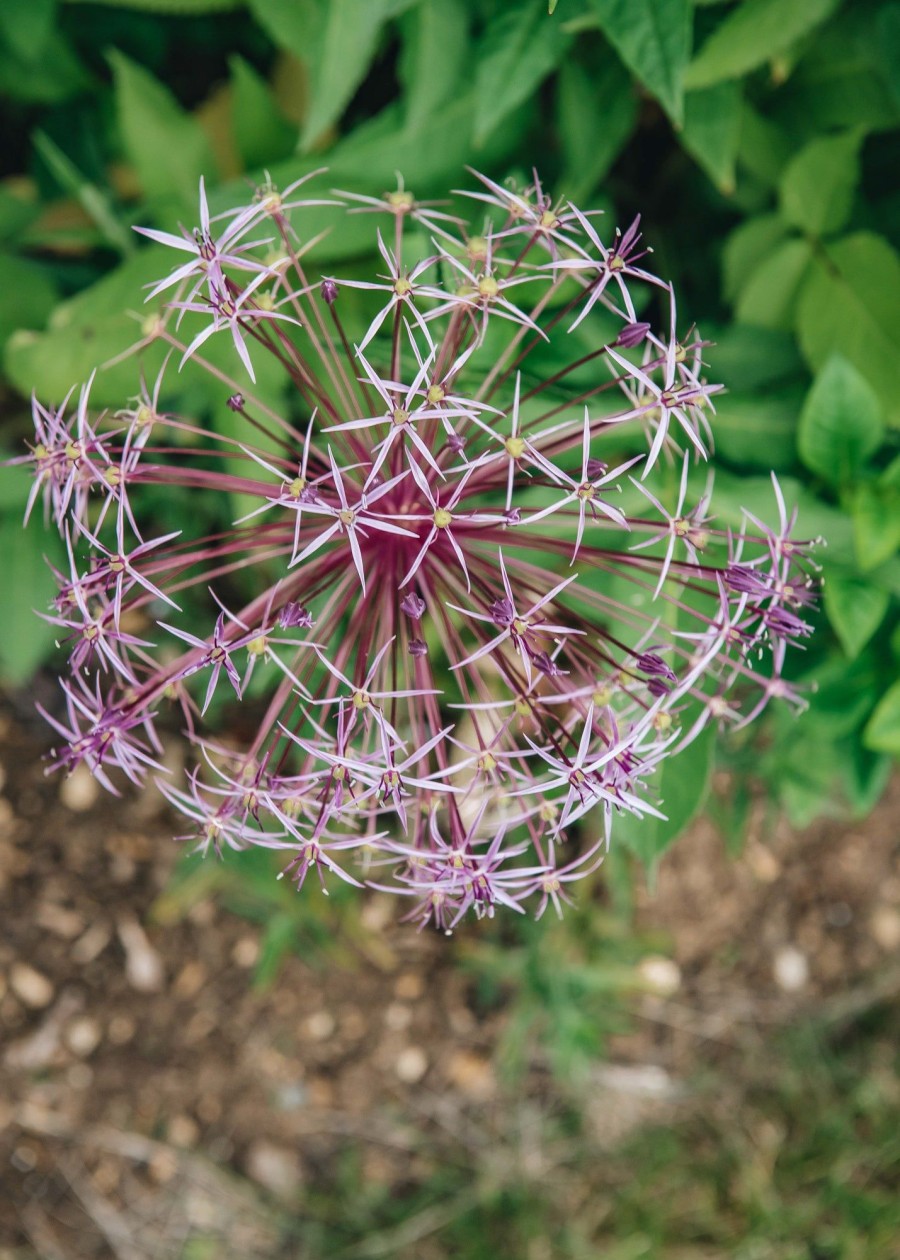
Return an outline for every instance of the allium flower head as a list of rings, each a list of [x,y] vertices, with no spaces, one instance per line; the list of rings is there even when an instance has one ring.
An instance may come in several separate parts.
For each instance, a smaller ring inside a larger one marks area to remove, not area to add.
[[[66,539],[69,561],[50,620],[66,630],[71,676],[63,681],[65,712],[49,718],[64,743],[54,765],[86,764],[113,791],[116,769],[135,783],[162,773],[160,724],[174,713],[198,754],[184,785],[159,780],[201,850],[258,846],[285,852],[285,874],[299,885],[368,882],[408,897],[414,921],[452,929],[465,915],[564,907],[572,885],[599,865],[620,814],[660,815],[653,774],[709,725],[745,725],[774,697],[804,703],[782,674],[787,648],[808,635],[811,560],[775,480],[776,525],[747,516],[742,533],[720,529],[710,514],[711,481],[692,491],[691,469],[707,458],[719,386],[706,378],[701,339],[680,331],[673,289],[649,270],[638,222],[605,238],[597,215],[548,198],[538,181],[515,193],[479,175],[473,223],[432,209],[404,188],[380,198],[346,198],[345,212],[373,215],[374,275],[310,274],[303,225],[305,191],[267,189],[231,214],[211,220],[202,188],[196,233],[146,232],[173,249],[173,270],[150,287],[179,314],[153,325],[168,350],[162,374],[112,417],[90,420],[90,388],[55,409],[35,402],[34,490]],[[205,424],[160,406],[167,375],[191,358],[214,374],[227,424]],[[217,515],[186,513],[177,531],[156,529],[143,499],[154,491],[202,491]],[[274,357],[292,389],[280,410],[254,393],[254,361]],[[201,357],[205,342],[222,335],[236,348],[234,378]],[[673,470],[671,499],[648,474],[667,466]],[[210,722],[225,726],[226,742],[213,742]],[[412,255],[410,233],[429,248]]]

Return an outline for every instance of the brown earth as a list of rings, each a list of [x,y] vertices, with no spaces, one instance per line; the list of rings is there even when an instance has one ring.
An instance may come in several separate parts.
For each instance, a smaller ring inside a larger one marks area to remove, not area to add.
[[[557,1088],[538,1058],[515,1088],[499,1079],[494,1052],[509,1016],[501,1002],[485,1010],[459,961],[480,925],[449,940],[396,923],[394,904],[375,894],[359,907],[315,908],[313,925],[268,988],[253,987],[262,942],[260,925],[224,908],[213,863],[174,890],[170,878],[179,855],[161,797],[102,799],[89,776],[45,780],[36,733],[8,712],[0,721],[0,1242],[0,1258],[174,1260],[197,1231],[213,1241],[204,1256],[250,1258],[292,1254],[279,1249],[278,1211],[295,1210],[351,1156],[363,1184],[401,1189],[426,1177],[445,1152],[504,1150],[538,1172],[553,1155],[529,1147],[528,1126],[558,1105]],[[663,861],[652,897],[639,880],[636,932],[661,944],[638,965],[644,992],[633,999],[631,1031],[612,1038],[609,1061],[594,1068],[585,1108],[600,1145],[612,1145],[637,1123],[664,1118],[689,1095],[692,1075],[705,1063],[731,1072],[766,1053],[773,1031],[803,1016],[836,1027],[900,991],[900,782],[865,823],[826,820],[799,834],[757,807],[742,857],[729,859],[711,823],[700,821]],[[428,1218],[422,1237],[441,1226]]]

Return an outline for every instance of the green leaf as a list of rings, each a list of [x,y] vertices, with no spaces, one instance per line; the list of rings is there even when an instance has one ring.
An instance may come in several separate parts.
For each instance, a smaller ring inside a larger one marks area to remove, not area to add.
[[[678,126],[683,119],[684,71],[690,55],[692,11],[688,0],[590,0],[604,33],[624,62],[650,93],[658,99]]]
[[[638,113],[638,100],[630,77],[616,58],[606,58],[589,73],[574,58],[566,58],[560,69],[557,90],[557,110],[558,128],[565,164],[565,173],[560,183],[567,195],[576,203],[592,192],[614,162],[635,125]]]
[[[152,13],[168,14],[182,16],[188,16],[233,10],[243,6],[246,0],[64,0],[70,4],[89,3],[115,8],[132,9]]]
[[[17,685],[25,684],[52,649],[59,630],[37,616],[35,610],[45,613],[58,590],[44,557],[61,569],[66,565],[63,550],[57,534],[42,530],[37,520],[27,530],[22,527],[22,513],[18,511],[14,516],[0,516],[0,582],[6,594],[2,635],[0,639],[0,671],[5,679]]]
[[[859,157],[862,133],[855,131],[843,135],[819,137],[810,142],[794,157],[783,174],[780,191],[781,212],[788,223],[809,235],[820,236],[835,232],[844,227],[849,219],[860,174]]]
[[[877,706],[864,731],[863,741],[867,748],[877,752],[882,752],[900,757],[900,680],[890,687]]]
[[[735,166],[740,137],[741,109],[741,94],[737,84],[726,83],[687,93],[685,100],[684,128],[680,138],[683,146],[699,163],[708,176],[724,195],[731,195],[735,188]]]
[[[867,460],[879,447],[883,439],[882,409],[878,397],[867,381],[851,363],[838,354],[833,354],[818,374],[807,396],[798,427],[798,452],[806,466],[832,484],[842,485],[852,480]]]
[[[705,87],[744,75],[786,50],[794,42],[810,32],[836,9],[841,0],[744,0],[737,7],[729,11],[701,48],[685,74],[685,86],[690,89]]]
[[[900,426],[900,396],[896,387],[897,365],[900,360],[900,259],[885,239],[868,232],[857,232],[825,248],[823,257],[816,257],[803,284],[798,303],[798,332],[802,351],[813,370],[818,370],[835,351],[848,359],[868,380],[880,397],[890,423]]]
[[[712,343],[709,352],[710,370],[716,380],[728,382],[727,391],[716,399],[717,414],[721,399],[766,391],[780,386],[779,397],[784,396],[786,404],[794,408],[794,427],[799,410],[794,394],[795,387],[800,390],[800,402],[806,391],[805,370],[793,337],[783,332],[734,323],[719,327],[704,322],[704,333]],[[805,379],[803,384],[798,383],[801,376]]]
[[[708,792],[713,761],[714,729],[708,725],[685,750],[665,760],[659,774],[657,791],[666,819],[658,819],[648,816],[643,819],[624,813],[613,821],[612,843],[619,840],[638,856],[645,866],[651,867],[678,837],[702,807]]]
[[[140,325],[124,313],[141,309],[142,286],[163,275],[172,261],[167,250],[162,247],[143,249],[94,285],[55,308],[46,333],[19,331],[9,339],[4,356],[4,372],[17,389],[26,396],[36,389],[44,402],[59,403],[71,387],[85,381],[94,367],[126,349],[140,338]],[[127,397],[135,393],[136,363],[128,361],[98,373],[91,399],[99,405],[122,406]]]
[[[111,50],[108,55],[113,70],[117,116],[124,148],[137,173],[145,193],[153,197],[172,195],[191,201],[195,200],[201,175],[212,176],[216,169],[211,149],[197,121],[183,111],[167,88],[144,69],[117,51]]]
[[[99,230],[106,243],[123,256],[130,254],[134,248],[133,233],[120,221],[107,193],[85,178],[74,164],[44,132],[38,130],[34,136],[34,147],[62,188],[76,199]]]
[[[82,65],[66,40],[58,30],[52,30],[37,60],[18,58],[11,49],[4,50],[0,58],[0,94],[11,97],[21,102],[48,104],[57,104],[92,86],[91,77]]]
[[[549,22],[542,0],[517,0],[505,6],[489,24],[481,41],[475,81],[475,143],[479,146],[485,142],[496,126],[534,92],[561,59],[569,42],[558,22]]]
[[[308,151],[340,117],[369,68],[376,52],[380,35],[385,22],[411,6],[416,0],[329,0],[324,9],[323,22],[314,60],[311,66],[312,94],[302,134],[302,147]]]
[[[768,469],[789,466],[793,461],[796,442],[796,419],[802,397],[802,389],[798,388],[774,394],[757,391],[748,395],[726,393],[716,401],[716,415],[713,421],[716,452],[727,460],[757,469]]]
[[[28,259],[12,255],[0,254],[0,347],[17,330],[42,328],[59,300],[58,289],[44,268]]]
[[[56,8],[56,0],[14,0],[0,4],[0,37],[6,41],[16,56],[27,62],[34,62],[41,56],[53,30]]]
[[[812,247],[805,239],[790,239],[779,244],[772,253],[757,265],[742,288],[736,301],[735,314],[739,322],[777,330],[791,330],[794,324],[795,306],[813,261]]]
[[[743,103],[738,158],[739,163],[767,188],[775,188],[780,179],[782,172],[795,150],[795,143],[782,127],[752,108],[746,98]]]
[[[432,115],[453,95],[463,77],[463,71],[469,49],[468,14],[462,0],[441,0],[420,4],[403,19],[402,28],[404,39],[399,71],[405,94],[405,118],[408,127],[415,128]]]
[[[825,611],[849,659],[855,659],[877,630],[884,618],[890,603],[890,597],[888,593],[863,581],[830,575],[824,583],[823,591]]]
[[[900,488],[882,483],[864,482],[856,487],[851,503],[854,539],[859,566],[863,573],[875,568],[895,555],[900,547]]]
[[[229,60],[233,88],[232,115],[234,141],[245,169],[284,159],[295,150],[297,139],[297,128],[288,122],[279,111],[268,85],[244,59],[236,55]]]
[[[746,219],[729,234],[724,243],[722,258],[723,295],[726,300],[733,303],[760,263],[773,252],[786,233],[781,216],[773,212]]]
[[[876,20],[876,41],[875,46],[885,84],[896,108],[900,110],[900,4],[894,0],[890,3],[882,4]]]
[[[290,0],[290,4],[282,0],[248,0],[251,13],[270,37],[277,47],[290,53],[310,69],[317,57],[322,38],[325,18],[325,0]]]

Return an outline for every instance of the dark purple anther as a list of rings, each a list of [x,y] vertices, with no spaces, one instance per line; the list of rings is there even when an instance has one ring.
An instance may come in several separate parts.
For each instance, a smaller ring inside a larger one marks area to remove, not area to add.
[[[426,602],[417,594],[412,592],[401,601],[400,608],[403,613],[413,621],[419,621],[426,609]]]
[[[504,597],[496,600],[491,605],[490,610],[490,614],[494,624],[501,628],[509,627],[515,619],[515,609],[512,603],[508,598]]]
[[[547,652],[538,652],[532,656],[532,662],[539,671],[549,677],[554,677],[567,674],[569,672],[560,669],[551,658]]]
[[[327,277],[322,282],[320,291],[322,298],[328,306],[332,306],[336,301],[338,294],[338,286],[336,281]]]
[[[653,678],[665,679],[672,683],[677,681],[676,675],[660,656],[651,652],[647,652],[638,656],[636,661],[637,667],[641,672]]]
[[[239,412],[243,410],[245,403],[244,396],[238,392],[231,395],[227,401],[227,405],[233,412]]]
[[[633,348],[639,345],[645,338],[651,327],[649,323],[642,322],[628,323],[619,334],[614,344],[618,347]]]
[[[283,628],[311,628],[314,624],[311,612],[298,602],[291,601],[284,606],[279,617],[279,625]]]
[[[724,572],[724,582],[731,590],[759,598],[764,598],[772,594],[768,581],[749,566],[737,565],[730,565]]]
[[[593,481],[604,475],[608,469],[608,465],[603,461],[593,458],[588,458],[586,470],[588,479]]]
[[[428,652],[427,644],[422,640],[418,639],[414,639],[409,642],[408,647],[408,653],[415,658],[427,656]]]
[[[658,698],[665,696],[670,692],[671,684],[661,677],[653,677],[647,683],[647,688],[651,695]]]

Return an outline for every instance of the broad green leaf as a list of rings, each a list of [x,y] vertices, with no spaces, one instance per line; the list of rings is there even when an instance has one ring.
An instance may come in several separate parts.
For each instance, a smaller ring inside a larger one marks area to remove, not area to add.
[[[893,100],[895,107],[900,111],[900,4],[895,0],[890,3],[882,4],[876,20],[876,30],[875,45],[884,82]]]
[[[3,362],[6,375],[24,396],[35,390],[44,402],[59,403],[71,387],[85,381],[95,367],[134,344],[140,337],[140,321],[131,319],[126,312],[140,312],[143,300],[143,286],[165,274],[172,264],[171,252],[157,246],[140,251],[99,281],[54,309],[46,333],[20,331],[9,338]],[[137,370],[133,360],[98,373],[91,398],[100,405],[123,406],[125,398],[137,392]]]
[[[91,77],[61,33],[54,29],[42,49],[40,57],[35,60],[17,57],[12,49],[4,50],[0,58],[0,93],[22,102],[48,104],[58,104],[91,87]]]
[[[785,389],[799,387],[801,403],[806,386],[800,386],[797,378],[806,376],[801,357],[792,336],[782,332],[734,323],[723,326],[709,325],[704,320],[703,333],[712,343],[708,351],[709,370],[712,378],[727,382],[727,391],[715,399],[717,412],[721,400],[735,395],[739,397],[778,387],[791,407],[795,405],[794,397],[787,399]]]
[[[64,0],[64,3],[73,4],[89,3],[115,8],[125,8],[154,13],[182,16],[188,16],[227,11],[243,7],[247,0]]]
[[[848,483],[880,445],[883,439],[882,409],[878,397],[868,382],[850,362],[838,354],[833,354],[817,375],[805,402],[798,427],[798,451],[805,465],[830,483],[840,485]]]
[[[897,365],[900,360],[900,258],[887,241],[869,232],[857,232],[825,248],[823,256],[814,259],[803,284],[798,303],[798,332],[802,350],[813,371],[821,368],[833,352],[842,354],[864,375],[880,396],[890,424],[900,425],[900,395],[897,390]]]
[[[565,172],[561,184],[567,196],[577,203],[593,191],[617,157],[637,121],[638,101],[630,77],[616,58],[606,58],[591,74],[571,57],[562,62],[557,85],[557,109],[558,129],[565,162]]]
[[[56,10],[56,0],[8,0],[0,5],[0,38],[4,39],[16,56],[27,62],[34,62],[41,56],[52,33]]]
[[[329,0],[325,6],[317,53],[311,66],[312,94],[302,134],[302,147],[308,151],[340,117],[369,68],[376,52],[380,35],[385,22],[411,6],[416,0]]]
[[[15,188],[8,188],[0,185],[0,243],[11,244],[17,241],[22,234],[37,218],[42,211],[36,196],[31,192],[19,194]]]
[[[9,336],[19,329],[35,329],[43,327],[59,299],[58,289],[45,268],[30,260],[14,255],[0,254],[0,347],[4,344]]]
[[[795,149],[795,143],[782,127],[752,108],[749,102],[745,99],[742,110],[740,140],[738,154],[738,163],[768,188],[775,188]]]
[[[298,130],[285,119],[278,109],[267,84],[243,58],[234,55],[229,62],[233,87],[232,112],[234,141],[245,169],[284,159],[295,150]]]
[[[44,557],[60,569],[65,567],[64,552],[58,534],[41,528],[39,513],[28,529],[22,529],[22,512],[18,512],[0,517],[0,582],[6,594],[3,623],[3,633],[0,637],[0,672],[7,681],[17,685],[25,684],[51,650],[60,631],[37,616],[35,612],[46,612],[58,590]]]
[[[39,131],[34,134],[34,147],[62,188],[79,202],[85,212],[98,228],[106,243],[123,256],[130,254],[134,248],[133,234],[120,220],[106,191],[85,178],[71,160],[44,132]]]
[[[884,618],[890,603],[890,596],[886,591],[859,580],[829,575],[823,586],[823,602],[828,619],[835,631],[847,656],[854,659],[878,629]]]
[[[405,115],[407,126],[415,128],[436,112],[458,89],[469,48],[469,20],[466,7],[462,0],[429,0],[418,5],[402,22],[404,41],[399,70],[404,89]]]
[[[658,99],[678,126],[683,122],[684,71],[690,55],[692,11],[688,0],[590,0],[604,33],[624,62],[650,93]]]
[[[770,255],[757,265],[741,290],[736,302],[735,313],[737,321],[770,329],[789,330],[793,327],[795,306],[813,261],[812,247],[806,240],[791,239],[780,243]]]
[[[866,747],[874,751],[887,753],[896,756],[900,756],[900,681],[896,681],[881,699],[865,729],[863,740]]]
[[[487,140],[496,126],[535,91],[561,59],[569,42],[558,22],[549,22],[543,0],[515,0],[505,6],[489,24],[480,42],[475,80],[475,143],[480,146]]]
[[[780,192],[781,211],[787,223],[814,237],[832,233],[844,227],[849,219],[859,178],[859,151],[862,139],[861,132],[855,131],[844,135],[819,137],[807,144],[790,162],[782,177]]]
[[[877,567],[895,555],[900,547],[900,488],[879,482],[862,482],[856,487],[851,502],[851,506],[855,546],[860,569],[865,572]]]
[[[174,196],[194,201],[201,175],[211,178],[216,169],[211,149],[199,123],[183,111],[167,88],[146,70],[117,51],[111,50],[108,55],[114,76],[116,109],[120,132],[127,156],[135,168],[145,193],[151,197]]]
[[[858,819],[866,818],[878,802],[890,782],[893,766],[891,758],[883,754],[874,753],[861,746],[855,739],[844,764],[844,780],[853,818]]]
[[[773,395],[758,391],[748,395],[726,393],[716,401],[716,415],[712,420],[717,454],[729,461],[756,469],[784,468],[792,463],[796,444],[796,421],[803,394],[802,388],[797,388]]]
[[[760,263],[773,252],[786,233],[781,216],[773,212],[745,219],[727,237],[724,244],[722,258],[723,295],[726,300],[733,303]]]
[[[741,95],[737,84],[725,83],[687,93],[685,100],[684,127],[680,137],[681,142],[723,194],[730,195],[735,189],[735,164],[739,145],[741,116]]]
[[[741,4],[729,11],[701,48],[685,74],[685,86],[690,89],[705,87],[744,75],[785,51],[794,42],[810,32],[836,9],[841,0],[744,0]]]
[[[326,0],[257,0],[248,0],[250,10],[255,18],[278,47],[289,52],[309,68],[318,56],[324,28]]]
[[[715,740],[714,728],[708,725],[685,750],[665,760],[654,786],[661,803],[660,808],[667,818],[659,819],[648,816],[642,819],[624,813],[613,820],[612,842],[620,841],[639,857],[646,867],[651,867],[679,836],[702,807],[708,793]]]

